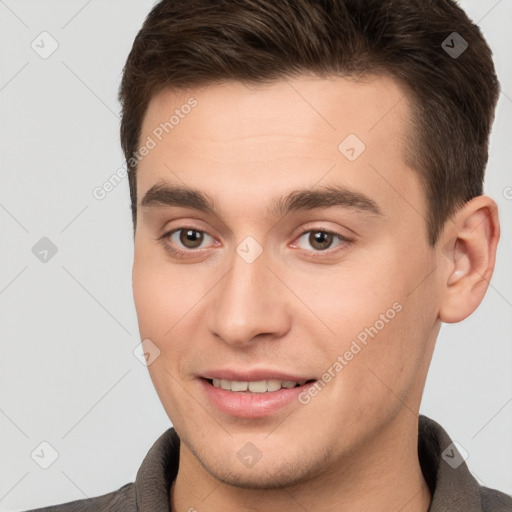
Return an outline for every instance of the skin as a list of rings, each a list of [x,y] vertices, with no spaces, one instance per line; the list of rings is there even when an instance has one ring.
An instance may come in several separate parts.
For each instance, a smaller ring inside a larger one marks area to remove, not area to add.
[[[434,249],[428,245],[426,223],[427,201],[416,172],[405,164],[406,136],[410,120],[410,103],[403,89],[392,78],[380,76],[358,80],[304,76],[251,87],[234,81],[183,91],[164,90],[151,100],[143,122],[141,141],[193,96],[199,103],[139,164],[137,181],[138,209],[132,284],[142,340],[149,337],[161,353],[147,368],[160,399],[182,441],[179,472],[170,492],[173,511],[278,511],[296,509],[323,511],[427,511],[431,498],[417,458],[418,410],[440,322],[459,322],[475,310],[485,294],[493,269],[499,229],[496,203],[485,195],[471,200],[448,221]],[[296,401],[263,418],[238,418],[219,411],[205,395],[198,376],[211,368],[271,369],[320,379],[363,329],[373,325],[396,302],[403,307],[306,406]],[[371,198],[382,212],[381,216],[344,207],[319,208],[275,217],[267,212],[273,198],[299,188],[318,189],[330,185],[341,185]],[[219,216],[189,208],[169,206],[140,206],[144,193],[160,181],[196,188],[211,196],[219,210]],[[167,244],[194,256],[180,259],[168,253],[159,237],[182,226],[207,233],[199,249],[187,248],[177,235],[166,237]],[[324,228],[352,239],[350,243],[334,237],[331,246],[323,251],[302,232]],[[351,163],[337,147],[351,132],[366,144],[366,150]],[[248,264],[235,250],[247,236],[252,236],[264,250],[254,262]],[[250,441],[262,456],[251,468],[242,463],[236,453]]]

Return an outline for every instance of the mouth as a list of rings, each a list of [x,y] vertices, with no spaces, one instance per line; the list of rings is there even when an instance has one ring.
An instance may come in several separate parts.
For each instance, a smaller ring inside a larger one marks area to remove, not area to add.
[[[210,378],[200,377],[199,381],[206,397],[210,404],[219,412],[230,417],[252,419],[270,417],[287,408],[294,407],[302,407],[299,396],[318,380],[314,379],[283,380],[276,378],[270,378],[259,380],[232,380],[216,378]]]
[[[204,379],[211,385],[217,388],[237,393],[267,393],[276,392],[282,389],[293,389],[316,381],[313,379],[296,381],[286,380],[272,379],[253,381],[239,381],[223,379],[217,379]]]

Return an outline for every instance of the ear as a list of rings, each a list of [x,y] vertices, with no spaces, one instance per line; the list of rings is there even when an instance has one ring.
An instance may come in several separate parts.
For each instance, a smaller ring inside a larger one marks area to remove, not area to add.
[[[481,302],[488,288],[494,268],[497,246],[500,234],[500,230],[497,205],[489,196],[481,195],[471,200],[458,210],[451,220],[447,221],[438,247],[440,252],[439,259],[444,268],[439,316],[441,321],[448,323],[459,322],[474,312]]]

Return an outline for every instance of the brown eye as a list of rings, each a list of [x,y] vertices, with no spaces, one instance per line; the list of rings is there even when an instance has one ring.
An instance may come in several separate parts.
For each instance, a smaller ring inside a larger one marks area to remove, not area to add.
[[[328,232],[322,231],[311,231],[309,236],[308,241],[312,247],[318,250],[324,250],[329,248],[333,241],[333,234]]]
[[[333,250],[339,246],[340,249],[350,244],[351,240],[336,232],[332,232],[326,229],[314,229],[305,231],[299,236],[297,246],[302,249],[308,250],[312,254],[325,252],[328,254],[332,252],[331,249]]]
[[[189,249],[195,249],[200,246],[204,239],[204,233],[200,231],[193,229],[180,229],[179,240],[181,244],[185,247]]]

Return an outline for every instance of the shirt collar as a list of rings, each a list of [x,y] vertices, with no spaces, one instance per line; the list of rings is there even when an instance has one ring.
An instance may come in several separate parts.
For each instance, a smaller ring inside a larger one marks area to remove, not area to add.
[[[432,499],[428,512],[456,511],[473,512],[481,512],[482,508],[480,496],[480,485],[472,475],[457,448],[447,433],[438,423],[423,415],[419,415],[418,453],[421,469],[431,491]]]
[[[428,512],[460,511],[469,512],[481,512],[480,485],[471,474],[461,455],[444,429],[433,420],[423,415],[419,415],[418,454],[422,471],[431,491],[432,499]],[[170,512],[170,487],[177,474],[179,463],[179,452],[180,440],[174,428],[170,428],[161,435],[149,450],[137,473],[135,484],[137,510],[148,512]]]

